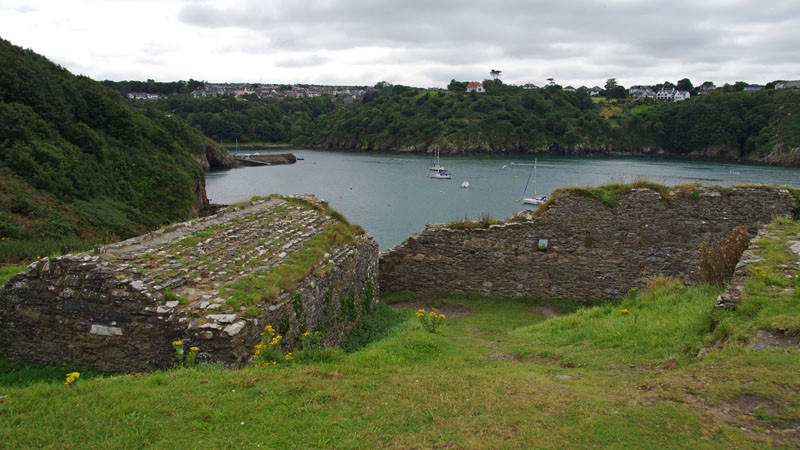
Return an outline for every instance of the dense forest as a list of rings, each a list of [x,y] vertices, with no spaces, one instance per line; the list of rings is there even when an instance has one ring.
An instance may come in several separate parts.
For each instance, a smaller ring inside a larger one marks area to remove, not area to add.
[[[380,83],[358,103],[346,104],[328,96],[300,99],[260,99],[253,94],[241,97],[223,96],[195,99],[177,93],[153,104],[158,108],[181,116],[190,124],[217,141],[274,142],[321,148],[397,151],[427,151],[436,144],[444,153],[537,152],[578,154],[595,153],[661,153],[697,157],[738,159],[780,164],[800,164],[800,91],[796,89],[766,89],[756,92],[727,89],[674,103],[591,97],[585,88],[572,92],[555,85],[530,90],[504,84],[499,80],[487,81],[485,93],[420,89]]]
[[[206,146],[214,144],[194,128],[155,109],[136,109],[119,93],[83,76],[75,76],[39,55],[0,39],[0,192],[0,262],[28,260],[32,257],[78,248],[93,243],[111,241],[132,236],[170,222],[182,220],[198,214],[206,204],[202,166]]]

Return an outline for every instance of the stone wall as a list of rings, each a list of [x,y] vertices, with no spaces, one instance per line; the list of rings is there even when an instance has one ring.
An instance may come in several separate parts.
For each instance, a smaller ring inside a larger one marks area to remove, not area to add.
[[[775,215],[788,215],[798,206],[788,190],[757,187],[738,187],[728,190],[705,189],[672,191],[665,199],[659,192],[644,188],[616,193],[617,205],[609,206],[583,192],[567,191],[558,193],[546,210],[527,221],[492,226],[486,229],[456,230],[441,226],[432,226],[381,256],[380,281],[383,295],[404,291],[433,294],[440,293],[478,293],[488,295],[593,301],[620,299],[633,287],[642,286],[645,278],[660,274],[692,278],[697,265],[698,248],[703,243],[717,242],[738,225],[747,225],[752,233]]]
[[[337,221],[324,206],[307,199],[303,203],[274,199],[230,209],[211,217],[174,226],[87,253],[40,260],[0,289],[0,357],[36,364],[68,364],[104,372],[126,372],[168,368],[175,363],[172,341],[181,339],[186,347],[197,345],[200,349],[198,360],[240,366],[249,362],[264,326],[269,323],[284,336],[285,350],[293,349],[303,331],[321,331],[327,344],[337,344],[345,338],[359,316],[377,301],[378,246],[372,238],[363,235],[355,237],[355,244],[333,245],[307,275],[272,298],[263,298],[249,305],[231,304],[232,283],[245,277],[257,278],[287,263],[306,243]]]

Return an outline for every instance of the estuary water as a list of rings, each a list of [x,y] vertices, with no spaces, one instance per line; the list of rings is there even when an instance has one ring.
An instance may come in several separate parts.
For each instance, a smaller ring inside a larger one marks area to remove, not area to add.
[[[645,158],[613,157],[570,158],[550,156],[531,157],[515,156],[467,156],[442,158],[442,163],[453,175],[451,181],[427,178],[430,156],[326,151],[298,149],[280,149],[274,153],[291,153],[302,159],[291,165],[250,167],[206,173],[207,193],[213,203],[228,204],[271,194],[313,194],[344,214],[351,222],[360,225],[378,241],[381,251],[393,247],[429,224],[487,217],[502,219],[526,208],[536,208],[521,203],[522,196],[548,195],[558,188],[574,186],[598,186],[611,183],[629,183],[642,179],[669,186],[691,183],[713,186],[760,183],[800,187],[800,169],[731,163]],[[469,189],[461,188],[463,180],[469,181]],[[258,151],[263,155],[271,151]]]

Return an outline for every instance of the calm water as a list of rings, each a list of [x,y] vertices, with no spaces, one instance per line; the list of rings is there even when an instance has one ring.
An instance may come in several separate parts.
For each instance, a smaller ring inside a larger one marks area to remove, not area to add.
[[[453,180],[439,180],[427,178],[427,169],[431,159],[421,155],[392,155],[288,149],[276,153],[291,152],[302,160],[293,165],[242,168],[207,174],[207,193],[213,203],[227,204],[245,200],[257,195],[282,194],[314,194],[345,215],[352,222],[360,225],[377,240],[382,251],[395,246],[430,223],[444,223],[466,218],[478,219],[484,216],[505,218],[524,208],[531,208],[520,203],[535,159],[517,156],[465,157],[444,157],[441,162],[453,173]],[[527,195],[546,194],[564,186],[597,186],[610,183],[627,183],[643,179],[666,185],[693,183],[722,186],[747,183],[767,183],[800,187],[800,169],[737,164],[642,158],[565,158],[544,156],[537,159],[536,175],[528,184]],[[469,189],[461,189],[461,182],[469,180]]]

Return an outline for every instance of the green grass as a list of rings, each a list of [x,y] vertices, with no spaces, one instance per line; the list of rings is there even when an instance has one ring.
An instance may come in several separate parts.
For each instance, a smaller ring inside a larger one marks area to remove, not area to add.
[[[458,230],[485,229],[489,228],[492,225],[502,224],[504,222],[485,213],[477,220],[472,220],[466,217],[462,220],[453,222],[446,225],[447,228]]]
[[[607,207],[615,207],[618,202],[618,195],[623,192],[629,191],[633,189],[647,189],[659,193],[662,199],[667,202],[671,201],[670,193],[672,188],[645,180],[636,180],[629,184],[609,184],[599,187],[576,187],[562,188],[553,193],[554,196],[561,192],[570,192],[586,196],[597,199]],[[678,186],[679,190],[684,187]]]
[[[221,288],[228,296],[227,307],[237,309],[242,306],[252,306],[258,303],[273,299],[283,290],[291,292],[298,282],[314,271],[320,269],[319,263],[323,258],[325,253],[335,246],[354,243],[355,239],[352,227],[342,223],[335,223],[328,226],[321,232],[305,241],[303,247],[289,255],[282,263],[265,272],[255,273],[241,277]]]
[[[800,278],[797,274],[796,256],[789,252],[786,242],[786,236],[794,236],[794,240],[800,240],[800,223],[784,217],[776,219],[768,228],[769,235],[759,241],[759,253],[764,259],[748,266],[750,276],[746,284],[740,305],[736,312],[719,311],[714,314],[713,323],[715,328],[714,337],[720,341],[746,342],[757,330],[786,330],[787,333],[800,335]]]
[[[797,448],[800,436],[800,392],[800,351],[794,347],[755,351],[740,340],[718,340],[712,328],[717,315],[713,308],[719,290],[707,286],[688,287],[669,279],[659,278],[650,281],[648,289],[630,293],[621,304],[586,306],[570,303],[551,305],[535,300],[464,296],[429,298],[406,294],[388,300],[400,313],[381,306],[372,321],[383,337],[351,353],[336,353],[313,361],[229,370],[214,366],[111,377],[82,377],[70,387],[62,385],[66,369],[32,375],[25,384],[0,377],[0,436],[8,448],[196,448],[200,442],[206,448],[629,448]],[[797,223],[781,219],[774,226],[775,242],[763,242],[765,272],[775,272],[748,288],[748,298],[766,294],[781,305],[763,304],[754,311],[747,308],[727,315],[741,336],[771,323],[795,326],[798,312],[797,293],[785,294],[786,286],[796,286],[796,273],[781,267],[798,260],[785,251],[787,235],[797,239]],[[437,307],[448,316],[440,333],[426,333],[413,315],[415,308]],[[556,308],[563,315],[546,319]],[[695,357],[701,348],[707,349],[703,358]]]
[[[0,266],[0,286],[4,285],[7,282],[15,275],[23,271],[28,267],[25,266],[9,265]]]

